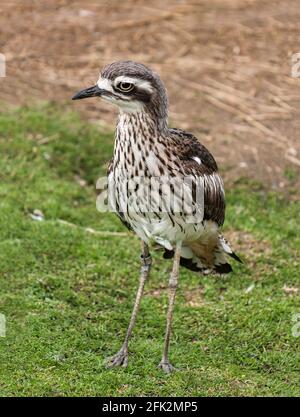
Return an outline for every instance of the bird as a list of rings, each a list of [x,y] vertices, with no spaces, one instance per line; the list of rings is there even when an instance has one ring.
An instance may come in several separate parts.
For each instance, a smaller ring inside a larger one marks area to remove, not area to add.
[[[213,274],[226,274],[232,271],[228,258],[242,262],[232,249],[229,243],[222,234],[221,230],[225,217],[225,197],[224,186],[215,159],[206,147],[192,134],[180,129],[169,127],[168,120],[168,99],[165,85],[157,73],[143,64],[130,60],[112,62],[103,68],[96,84],[75,94],[71,99],[76,100],[99,97],[106,102],[117,106],[119,110],[115,133],[114,152],[107,171],[109,205],[128,229],[133,230],[140,240],[142,249],[140,278],[132,314],[124,341],[119,351],[107,360],[107,367],[128,366],[128,346],[140,306],[145,285],[149,277],[152,261],[150,250],[151,244],[162,249],[164,259],[173,259],[168,288],[168,304],[165,335],[161,360],[158,365],[161,370],[168,374],[176,369],[171,362],[169,353],[175,298],[179,280],[179,268],[183,266],[200,275]]]

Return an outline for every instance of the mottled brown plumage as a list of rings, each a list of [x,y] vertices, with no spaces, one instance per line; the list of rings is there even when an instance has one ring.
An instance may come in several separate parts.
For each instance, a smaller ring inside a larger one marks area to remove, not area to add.
[[[181,130],[167,127],[168,101],[165,87],[158,75],[144,65],[130,61],[123,61],[110,64],[104,68],[96,85],[77,94],[74,99],[99,96],[105,100],[118,106],[120,110],[116,129],[114,154],[108,168],[108,193],[111,209],[115,211],[123,223],[137,234],[142,241],[142,266],[140,283],[132,316],[124,343],[120,351],[110,360],[110,365],[127,365],[128,355],[128,343],[140,303],[144,286],[149,274],[151,262],[148,246],[152,241],[164,248],[164,258],[174,258],[173,267],[169,283],[169,305],[164,349],[160,368],[169,373],[173,368],[169,361],[168,354],[173,308],[178,279],[179,264],[199,273],[229,273],[232,269],[227,260],[227,255],[239,260],[219,231],[225,219],[225,198],[222,180],[215,160],[209,151],[191,134]]]

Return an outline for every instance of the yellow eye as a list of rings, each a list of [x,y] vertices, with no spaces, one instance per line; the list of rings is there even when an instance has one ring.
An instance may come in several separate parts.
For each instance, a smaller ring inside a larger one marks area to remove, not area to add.
[[[119,84],[118,82],[117,88],[121,91],[125,92],[129,92],[129,91],[133,90],[134,86],[134,84],[127,82],[120,82]]]

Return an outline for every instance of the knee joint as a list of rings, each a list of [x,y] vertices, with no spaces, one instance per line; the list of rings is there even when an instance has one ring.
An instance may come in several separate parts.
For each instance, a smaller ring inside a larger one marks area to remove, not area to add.
[[[171,276],[169,282],[169,288],[172,289],[176,290],[178,286],[178,277],[176,276]]]
[[[152,258],[150,254],[147,256],[145,257],[142,253],[140,260],[141,258],[141,263],[142,267],[149,268],[151,266],[152,262]]]

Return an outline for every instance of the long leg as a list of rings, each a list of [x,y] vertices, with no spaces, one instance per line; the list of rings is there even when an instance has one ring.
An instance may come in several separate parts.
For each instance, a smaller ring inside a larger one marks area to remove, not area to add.
[[[175,368],[171,364],[169,360],[169,348],[171,332],[174,306],[175,299],[178,283],[179,271],[180,259],[181,247],[181,243],[178,243],[175,251],[172,271],[170,275],[169,284],[169,302],[167,314],[167,321],[163,352],[162,359],[159,365],[159,369],[160,368],[167,373],[171,373]]]
[[[146,280],[148,279],[149,274],[152,260],[149,251],[148,245],[143,242],[142,243],[141,268],[140,279],[135,301],[130,321],[125,338],[124,342],[119,352],[107,361],[107,367],[122,366],[126,367],[128,363],[128,343],[131,336],[132,332],[140,305],[141,301]]]

